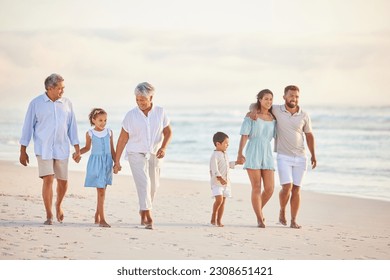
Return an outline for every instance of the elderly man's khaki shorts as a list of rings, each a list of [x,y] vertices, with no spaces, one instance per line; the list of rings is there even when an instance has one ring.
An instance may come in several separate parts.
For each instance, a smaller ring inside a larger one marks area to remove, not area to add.
[[[68,159],[62,160],[52,159],[48,160],[44,160],[40,157],[42,156],[37,156],[38,167],[39,173],[39,177],[42,178],[49,175],[54,175],[55,178],[61,180],[68,180]]]

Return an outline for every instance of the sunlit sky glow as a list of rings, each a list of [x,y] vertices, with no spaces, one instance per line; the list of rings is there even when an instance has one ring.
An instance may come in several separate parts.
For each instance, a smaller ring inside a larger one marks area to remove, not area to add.
[[[386,91],[390,80],[390,22],[388,14],[390,2],[385,0],[312,1],[308,0],[292,1],[287,0],[265,1],[208,1],[204,0],[190,1],[115,1],[88,0],[84,1],[44,1],[0,0],[0,91],[3,101],[1,106],[26,106],[30,99],[43,91],[43,79],[55,71],[65,76],[66,94],[75,103],[83,104],[89,107],[104,104],[134,105],[132,90],[138,82],[149,81],[157,87],[156,99],[159,103],[170,105],[206,104],[215,105],[242,105],[253,101],[256,94],[260,89],[269,88],[275,93],[275,101],[282,101],[282,90],[288,84],[297,84],[301,89],[301,104],[354,105],[390,105],[390,97]]]

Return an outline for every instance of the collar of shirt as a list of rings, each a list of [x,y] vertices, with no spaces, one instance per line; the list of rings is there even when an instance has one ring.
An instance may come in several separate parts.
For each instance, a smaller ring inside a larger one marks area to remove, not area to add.
[[[50,101],[53,102],[49,97],[48,96],[46,92],[43,94],[44,101],[46,102]],[[55,101],[54,102],[61,102],[62,103],[63,102],[62,97],[60,98]]]
[[[139,113],[143,115],[144,117],[148,117],[149,113],[152,113],[154,111],[154,107],[153,103],[151,104],[152,108],[148,111],[148,115],[145,115],[143,111],[139,108],[139,106],[136,107]]]
[[[299,105],[298,107],[298,111],[292,114],[286,109],[286,105],[284,104],[280,106],[282,112],[285,112],[291,114],[292,116],[296,115],[300,115],[302,111]]]

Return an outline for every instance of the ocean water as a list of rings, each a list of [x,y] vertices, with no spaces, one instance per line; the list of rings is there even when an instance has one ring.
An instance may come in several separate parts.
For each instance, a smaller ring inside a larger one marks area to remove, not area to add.
[[[390,107],[371,107],[367,108],[349,107],[306,106],[304,109],[311,115],[316,144],[316,150],[318,165],[314,170],[309,169],[305,178],[303,188],[311,191],[390,201]],[[173,138],[168,148],[162,171],[162,177],[202,181],[199,187],[208,187],[209,174],[208,169],[209,159],[214,147],[212,141],[213,134],[218,131],[223,131],[229,135],[230,143],[228,153],[230,160],[235,160],[237,153],[240,137],[239,133],[241,124],[248,107],[239,106],[222,106],[218,108],[205,107],[166,108],[170,118],[173,132]],[[3,108],[0,113],[0,159],[18,162],[19,152],[19,141],[25,111]],[[130,107],[124,107],[108,108],[108,122],[114,133],[115,143],[120,131],[122,118]],[[85,133],[89,127],[87,116],[90,108],[76,110],[81,144],[85,144]],[[232,183],[250,184],[246,172],[240,165],[231,172]],[[80,164],[70,162],[70,169],[81,171],[85,170],[88,155],[85,155]],[[33,145],[28,150],[32,166],[36,164],[33,154]],[[130,173],[127,163],[123,160],[123,174]],[[276,191],[279,184],[277,170],[275,176]]]

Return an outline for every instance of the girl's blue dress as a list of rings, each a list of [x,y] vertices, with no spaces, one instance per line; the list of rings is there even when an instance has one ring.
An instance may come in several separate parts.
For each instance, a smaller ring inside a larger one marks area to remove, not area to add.
[[[87,172],[85,182],[85,187],[89,187],[104,188],[108,185],[112,185],[113,162],[111,153],[110,140],[110,131],[106,128],[107,132],[105,136],[100,138],[94,134],[92,129],[90,134],[92,143],[91,142],[92,148],[91,153],[87,165]]]
[[[276,121],[265,121],[259,118],[255,121],[248,117],[245,117],[240,130],[240,135],[248,135],[248,141],[246,145],[245,154],[246,160],[243,167],[245,169],[260,169],[275,170],[274,165],[274,161],[272,153],[271,142],[275,135],[275,129]]]

